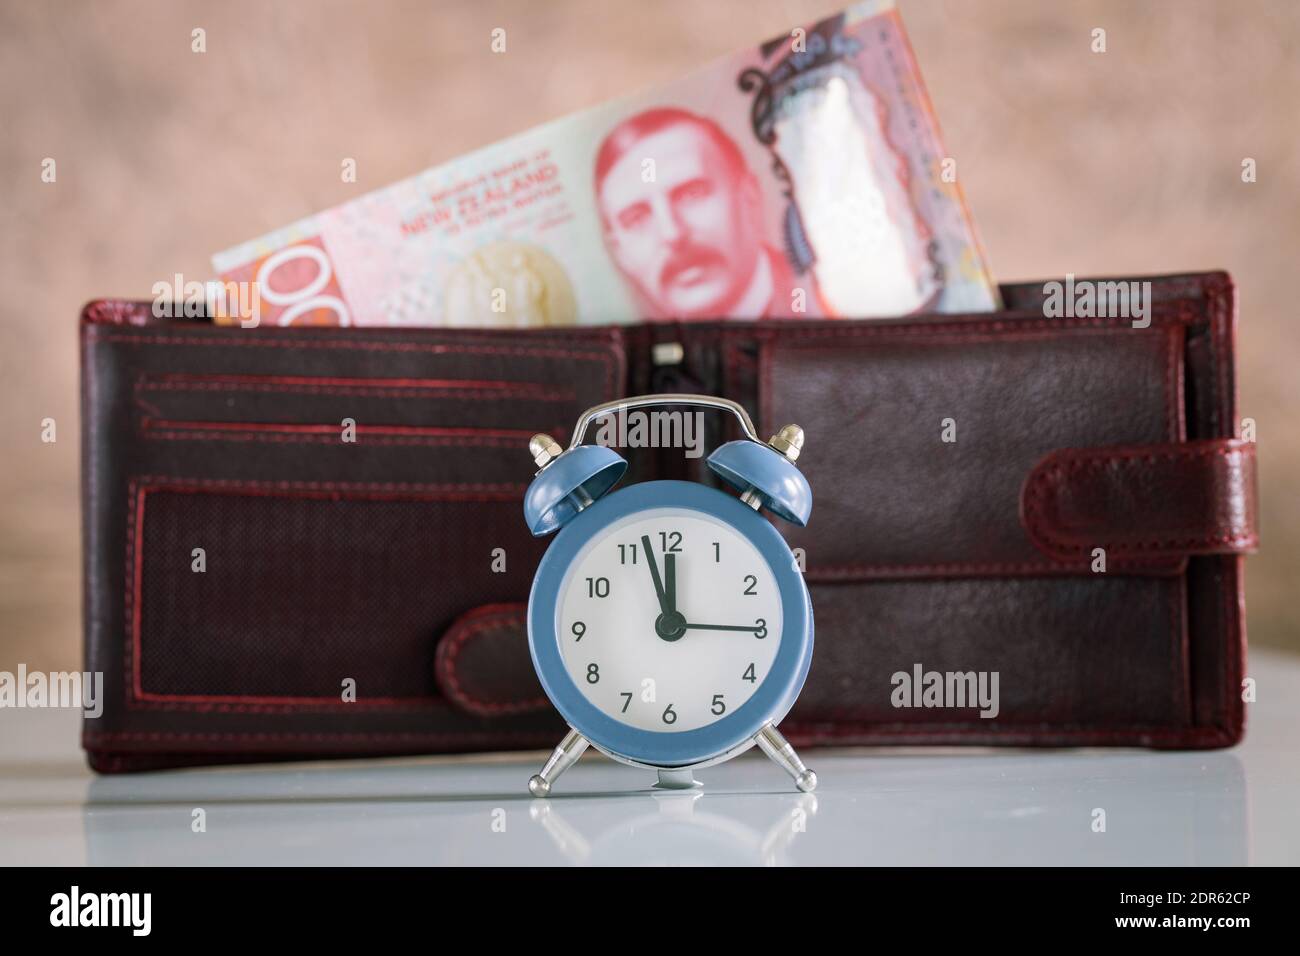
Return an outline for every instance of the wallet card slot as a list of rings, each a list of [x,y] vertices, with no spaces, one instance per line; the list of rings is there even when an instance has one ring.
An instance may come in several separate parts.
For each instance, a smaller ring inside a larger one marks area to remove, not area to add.
[[[388,711],[444,707],[433,676],[437,639],[463,608],[466,592],[487,600],[517,600],[525,596],[542,545],[527,534],[518,515],[524,484],[486,484],[188,479],[152,476],[131,481],[127,528],[124,676],[128,707],[176,710],[279,711],[309,710]],[[195,548],[202,549],[202,569],[196,570]],[[493,548],[502,548],[503,561],[494,561]]]
[[[494,428],[508,427],[537,414],[565,420],[577,418],[579,395],[573,383],[497,380],[358,378],[315,376],[276,376],[167,373],[139,376],[134,384],[133,402],[137,415],[150,421],[166,420],[304,424],[338,423],[346,418],[369,425],[438,426]]]
[[[544,430],[563,442],[581,410],[615,396],[623,378],[621,338],[607,333],[488,335],[423,331],[394,340],[380,334],[299,332],[250,335],[223,328],[208,335],[179,330],[96,333],[100,350],[131,370],[117,385],[129,415],[119,416],[116,437],[134,473],[196,475],[231,480],[449,482],[470,485],[518,481],[521,468],[528,471],[527,443],[532,434]]]
[[[360,446],[405,445],[526,448],[529,439],[538,429],[467,428],[424,426],[323,423],[317,424],[273,422],[185,421],[159,420],[142,416],[139,429],[145,438],[175,441],[195,440],[200,441],[335,444],[353,444]],[[550,428],[557,430],[561,427],[557,423]]]
[[[536,431],[548,428],[563,440],[566,433],[560,423],[534,419],[531,428],[500,429],[322,424],[157,421],[140,419],[133,457],[139,474],[201,475],[208,478],[280,482],[429,483],[469,487],[516,485],[532,474],[527,441]]]
[[[352,380],[374,380],[380,388],[386,383],[458,381],[473,389],[492,382],[531,383],[562,393],[570,390],[583,408],[622,391],[625,357],[621,330],[567,331],[562,335],[536,330],[520,330],[507,337],[474,329],[456,333],[431,329],[410,330],[395,338],[376,330],[243,330],[231,328],[195,329],[170,328],[125,330],[109,326],[82,326],[87,344],[108,353],[147,381],[159,382],[185,375],[195,381],[246,378],[292,385],[300,379],[318,379],[337,388],[352,387]]]

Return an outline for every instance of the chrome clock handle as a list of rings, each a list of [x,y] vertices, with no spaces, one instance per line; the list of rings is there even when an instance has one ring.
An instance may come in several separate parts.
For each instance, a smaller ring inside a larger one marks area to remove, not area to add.
[[[713,396],[685,393],[661,393],[650,395],[636,396],[610,401],[587,409],[579,417],[569,446],[570,450],[582,444],[587,429],[593,421],[611,413],[653,406],[668,405],[686,405],[704,407],[730,412],[737,418],[746,436],[753,441],[762,442],[745,408],[734,401]]]

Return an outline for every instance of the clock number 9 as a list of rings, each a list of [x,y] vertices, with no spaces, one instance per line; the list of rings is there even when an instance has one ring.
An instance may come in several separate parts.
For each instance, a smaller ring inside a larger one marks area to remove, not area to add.
[[[584,622],[580,621],[575,621],[572,626],[572,632],[575,637],[575,642],[580,641],[585,634],[586,630],[586,626]]]

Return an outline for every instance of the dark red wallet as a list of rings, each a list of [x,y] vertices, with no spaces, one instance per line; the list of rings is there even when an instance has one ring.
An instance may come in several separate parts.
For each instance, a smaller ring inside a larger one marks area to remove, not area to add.
[[[801,320],[664,323],[543,330],[254,328],[154,318],[147,302],[93,301],[82,314],[86,668],[105,673],[105,710],[82,733],[92,767],[105,772],[224,762],[533,748],[554,745],[564,728],[533,675],[524,626],[525,600],[545,542],[528,535],[520,501],[533,472],[527,438],[545,430],[563,443],[584,408],[623,395],[656,392],[715,393],[746,405],[766,434],[790,421],[806,429],[803,467],[817,502],[808,529],[781,528],[804,554],[816,619],[816,648],[806,689],[781,728],[794,744],[942,744],[1230,746],[1244,733],[1242,555],[1257,545],[1254,444],[1236,439],[1233,284],[1224,273],[1147,278],[1153,284],[1149,327],[1114,318],[1045,316],[1043,282],[1003,286],[1004,312],[915,316],[889,321]],[[894,674],[998,674],[997,715],[900,699]],[[628,482],[670,477],[712,482],[703,460],[663,448],[629,450]],[[735,436],[730,419],[707,419],[706,448]]]

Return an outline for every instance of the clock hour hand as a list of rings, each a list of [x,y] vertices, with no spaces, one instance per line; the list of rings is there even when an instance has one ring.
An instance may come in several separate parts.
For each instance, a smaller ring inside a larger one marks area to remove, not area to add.
[[[672,606],[669,602],[665,590],[664,584],[660,576],[658,568],[653,555],[648,535],[642,535],[641,541],[644,554],[651,573],[655,590],[660,606],[661,612],[666,615],[672,613]]]
[[[677,609],[675,562],[675,554],[669,553],[664,556],[664,583],[666,607],[664,609],[666,613],[675,613]]]

